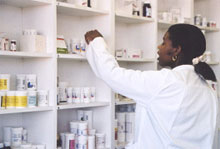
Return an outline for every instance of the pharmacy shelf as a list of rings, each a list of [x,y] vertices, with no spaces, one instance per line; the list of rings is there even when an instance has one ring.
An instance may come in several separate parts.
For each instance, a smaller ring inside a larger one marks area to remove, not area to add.
[[[161,21],[162,20],[158,21],[158,27],[163,29],[167,29],[171,26],[175,24],[178,24],[176,23],[169,22]],[[198,26],[196,26],[202,30],[205,30],[207,32],[218,32],[219,30],[219,28],[206,27]]]
[[[92,103],[86,103],[72,104],[59,105],[57,106],[58,110],[71,109],[85,108],[98,107],[103,107],[108,106],[111,104],[108,102],[94,102]]]
[[[143,23],[150,22],[148,23],[153,22],[154,22],[154,19],[152,18],[150,18],[138,16],[131,15],[118,12],[115,13],[116,19],[116,21],[119,22],[132,24],[135,23]]]
[[[17,109],[0,109],[0,115],[5,114],[10,114],[25,113],[37,112],[52,111],[53,109],[53,107],[37,107],[33,108],[29,108]]]
[[[196,26],[202,30],[205,30],[207,32],[218,32],[219,30],[219,28],[209,27]]]
[[[51,4],[51,0],[0,0],[0,5],[9,5],[22,8],[34,6],[48,5]]]
[[[118,149],[124,149],[127,144],[128,143],[123,142],[125,143],[118,143],[115,148]]]
[[[125,105],[136,104],[136,102],[134,101],[117,101],[116,100],[115,105]]]
[[[105,10],[100,10],[92,8],[81,6],[79,6],[72,4],[61,2],[57,2],[57,7],[58,13],[67,15],[80,16],[92,16],[103,15],[107,15],[109,12]]]
[[[156,60],[152,58],[146,59],[148,58],[137,58],[139,59],[135,58],[130,59],[132,58],[116,58],[117,61],[122,62],[136,62],[149,63],[150,62],[151,63],[155,61]]]
[[[4,51],[0,51],[0,57],[11,57],[26,58],[49,58],[53,57],[53,55],[49,53],[45,53],[29,52],[18,52]]]
[[[207,62],[207,64],[212,65],[218,65],[220,63],[217,61],[210,61],[212,62]]]
[[[86,62],[86,57],[80,56],[82,55],[72,54],[57,54],[57,58],[60,59],[74,60],[85,60]]]

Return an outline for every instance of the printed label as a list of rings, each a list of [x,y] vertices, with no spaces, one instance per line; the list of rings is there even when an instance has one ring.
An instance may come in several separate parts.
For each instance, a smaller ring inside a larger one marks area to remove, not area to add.
[[[27,107],[27,96],[16,96],[16,107]]]
[[[15,96],[7,96],[6,99],[6,107],[15,107],[16,103],[15,102]]]
[[[0,90],[8,90],[8,80],[6,79],[0,79]]]

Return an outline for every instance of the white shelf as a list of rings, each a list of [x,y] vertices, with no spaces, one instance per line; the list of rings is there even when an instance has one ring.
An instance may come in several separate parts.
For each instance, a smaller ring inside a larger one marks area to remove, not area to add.
[[[31,52],[18,52],[4,51],[0,51],[0,57],[11,57],[26,58],[50,58],[54,55],[47,53],[39,53],[35,52],[37,53]]]
[[[125,147],[128,143],[127,143],[123,142],[125,143],[120,143],[116,144],[116,147],[114,148],[119,149],[124,149]]]
[[[115,105],[123,105],[136,104],[136,102],[134,101],[116,101]]]
[[[22,7],[20,8],[35,6],[47,5],[51,4],[51,0],[0,0],[0,6],[1,4],[5,5],[9,5],[17,7]]]
[[[220,63],[217,61],[210,61],[212,62],[207,62],[207,64],[212,65],[218,65]]]
[[[117,12],[115,13],[116,17],[116,21],[124,23],[133,23],[131,24],[136,23],[147,23],[154,22],[154,19],[153,18],[149,18],[145,17],[137,16],[126,14]]]
[[[53,109],[53,107],[37,107],[35,108],[31,108],[17,109],[0,109],[0,115],[3,114],[10,114],[23,113],[38,112],[48,111],[52,111]]]
[[[116,58],[117,61],[122,62],[139,62],[146,63],[150,63],[155,61],[155,59],[151,58],[152,59],[142,58],[135,58],[137,59],[133,58],[132,59],[130,58]]]
[[[111,104],[108,102],[96,102],[92,103],[86,103],[72,104],[58,105],[57,108],[58,106],[58,110],[69,109],[73,109],[84,108],[99,107],[109,106]]]
[[[80,56],[82,55],[72,54],[57,54],[57,58],[60,59],[74,60],[81,60],[86,61],[86,57]]]
[[[171,26],[175,24],[178,24],[176,23],[169,22],[161,21],[162,20],[158,21],[158,24],[159,28],[166,29],[167,29]],[[219,30],[219,28],[214,28],[208,27],[196,26],[202,30],[205,30],[207,32],[218,32]]]
[[[207,32],[218,32],[219,30],[219,28],[208,27],[196,26],[202,30],[205,30]]]
[[[57,2],[57,7],[58,13],[67,15],[80,16],[92,16],[103,15],[107,15],[108,13],[109,12],[105,10],[101,10],[87,7],[79,6],[72,4],[61,2]]]

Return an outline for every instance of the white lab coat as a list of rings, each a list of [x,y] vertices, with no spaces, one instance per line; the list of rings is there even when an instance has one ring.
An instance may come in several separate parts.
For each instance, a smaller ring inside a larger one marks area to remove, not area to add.
[[[116,92],[133,99],[137,102],[136,109],[136,129],[135,138],[132,145],[127,146],[127,149],[212,149],[216,125],[217,109],[217,98],[214,91],[205,81],[201,80],[195,72],[193,65],[182,65],[171,70],[167,69],[163,69],[159,71],[144,71],[144,72],[125,69],[120,67],[115,59],[107,50],[107,46],[103,38],[100,37],[96,38],[89,44],[87,52],[87,58],[90,65],[96,76],[103,80],[105,82]]]

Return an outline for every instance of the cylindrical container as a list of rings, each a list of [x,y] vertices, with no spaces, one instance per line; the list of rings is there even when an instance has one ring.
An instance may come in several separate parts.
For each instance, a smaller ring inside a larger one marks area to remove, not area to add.
[[[79,87],[73,89],[74,103],[80,103],[81,101],[81,88],[77,88]]]
[[[125,142],[125,122],[126,116],[125,118],[125,113],[116,113],[116,117],[118,120],[118,142],[121,143]]]
[[[4,127],[3,130],[3,139],[4,143],[7,142],[9,142],[10,144],[11,140],[11,127]]]
[[[72,87],[68,87],[67,90],[67,103],[72,103],[73,102],[72,95],[73,91]]]
[[[22,136],[22,143],[27,143],[27,139],[28,133],[26,129],[23,129]]]
[[[59,82],[58,93],[58,103],[66,103],[67,101],[66,89],[68,85],[68,82]]]
[[[78,149],[87,149],[87,136],[78,136]]]
[[[152,10],[151,5],[149,1],[145,1],[143,5],[143,16],[148,17],[152,17]]]
[[[15,95],[15,91],[7,91],[6,94],[6,108],[8,109],[17,107],[16,106],[16,100]]]
[[[16,51],[17,49],[17,45],[16,40],[11,40],[10,47],[10,51]]]
[[[8,74],[0,74],[0,90],[2,91],[6,91],[10,90],[10,75]]]
[[[88,149],[95,149],[95,136],[88,136]]]
[[[65,133],[60,133],[61,140],[62,148],[63,149],[65,149]]]
[[[96,88],[95,87],[91,87],[91,102],[95,102],[96,98]]]
[[[204,17],[202,18],[202,22],[201,26],[206,27],[207,27],[207,21],[206,17]]]
[[[88,133],[90,136],[95,136],[96,132],[96,129],[90,129],[89,128]]]
[[[0,143],[0,149],[3,149],[4,148],[4,144],[2,143]]]
[[[22,90],[26,90],[26,75],[22,74],[18,74],[17,76],[16,74],[16,88],[18,91]]]
[[[66,134],[65,135],[65,149],[74,149],[75,147],[75,135],[73,134],[68,133]]]
[[[23,128],[19,127],[20,128],[11,128],[11,138],[12,146],[15,147],[19,147],[21,145],[22,141],[22,134]]]
[[[82,110],[77,110],[77,117],[79,121],[83,121],[84,119],[84,111]]]
[[[88,123],[86,122],[82,122],[84,121],[78,123],[77,131],[79,136],[86,136],[88,133]]]
[[[37,75],[35,74],[28,74],[30,75],[26,75],[26,86],[27,90],[35,91],[37,88]]]
[[[101,149],[105,148],[105,134],[103,133],[97,133],[96,136],[96,147],[97,149]]]
[[[37,91],[38,106],[40,107],[44,107],[49,105],[48,96],[48,91],[46,90],[40,90],[42,91]]]
[[[70,132],[76,135],[77,135],[78,122],[70,122]]]
[[[85,87],[84,89],[83,87],[83,102],[85,103],[89,103],[90,101],[90,94],[91,96],[90,92],[90,88],[89,87]]]
[[[3,149],[11,149],[11,143],[9,142],[4,142],[4,146],[5,148]]]
[[[86,43],[82,40],[81,39],[80,44],[81,51],[80,51],[82,56],[85,56],[86,50]]]
[[[118,137],[118,121],[119,120],[115,119],[115,126],[114,124],[115,128],[115,142],[117,145]]]
[[[93,111],[84,111],[84,119],[83,117],[84,121],[87,121],[88,123],[88,129],[92,129],[93,127]]]
[[[200,25],[202,21],[201,15],[199,14],[197,14],[194,19],[194,24],[200,26]]]
[[[28,99],[27,106],[30,107],[36,107],[37,105],[37,92],[35,91],[28,91],[27,96],[27,101]]]
[[[131,113],[126,113],[126,128],[125,126],[126,130],[125,133],[126,131],[126,142],[130,142],[133,141],[134,137],[135,133],[134,135],[135,127],[135,113],[133,112],[129,112]]]
[[[23,149],[31,149],[32,147],[32,145],[28,143],[23,143],[25,144],[21,144],[20,148]]]
[[[0,91],[0,109],[5,109],[6,107],[6,92],[4,91]]]
[[[27,106],[27,91],[16,91],[15,96],[16,94],[16,108],[19,108],[17,109],[22,108],[26,108]]]

